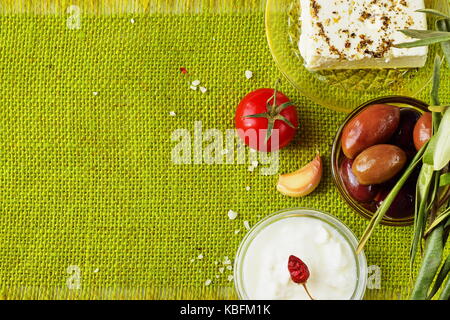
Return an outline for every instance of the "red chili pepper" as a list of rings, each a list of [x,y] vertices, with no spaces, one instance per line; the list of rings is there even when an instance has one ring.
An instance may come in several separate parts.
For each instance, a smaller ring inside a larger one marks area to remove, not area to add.
[[[186,68],[182,67],[181,66],[180,71],[182,74],[186,74],[188,72]]]
[[[312,301],[313,300],[314,300],[310,294],[306,286],[306,283],[309,278],[310,274],[309,270],[307,266],[302,260],[297,257],[293,255],[290,255],[288,262],[288,268],[292,281],[298,284],[300,284],[304,286],[305,290]]]
[[[308,279],[310,275],[309,270],[307,266],[302,260],[297,257],[293,255],[292,254],[289,258],[288,265],[288,269],[290,273],[291,277],[292,280],[296,283],[301,284],[305,283]]]

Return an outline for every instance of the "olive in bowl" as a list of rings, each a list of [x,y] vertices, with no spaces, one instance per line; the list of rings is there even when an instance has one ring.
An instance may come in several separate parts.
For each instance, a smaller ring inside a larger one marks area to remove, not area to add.
[[[369,220],[407,167],[417,151],[417,146],[426,141],[426,135],[429,124],[427,120],[428,105],[416,99],[402,96],[390,96],[369,101],[360,106],[348,115],[338,130],[333,143],[331,163],[334,182],[342,197],[354,210]],[[410,178],[394,201],[392,208],[383,218],[382,225],[405,226],[413,223],[416,176]]]

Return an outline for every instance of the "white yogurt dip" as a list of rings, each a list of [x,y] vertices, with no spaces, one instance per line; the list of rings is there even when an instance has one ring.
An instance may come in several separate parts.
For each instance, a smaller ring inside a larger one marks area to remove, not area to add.
[[[293,255],[301,259],[309,268],[310,276],[307,282],[308,290],[315,299],[352,299],[358,285],[358,271],[357,258],[348,240],[344,238],[334,226],[320,219],[308,215],[304,216],[289,216],[267,224],[257,234],[250,242],[244,256],[242,257],[239,275],[247,299],[261,299],[310,300],[303,286],[293,282],[287,267],[289,256]]]

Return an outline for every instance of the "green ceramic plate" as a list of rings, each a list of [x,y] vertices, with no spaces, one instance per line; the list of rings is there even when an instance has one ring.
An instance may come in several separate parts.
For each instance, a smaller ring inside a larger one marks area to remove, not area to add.
[[[435,46],[430,47],[427,63],[423,68],[417,69],[365,69],[310,72],[303,65],[303,61],[297,45],[300,33],[300,0],[267,0],[265,16],[266,33],[270,49],[278,68],[301,93],[317,103],[338,111],[349,112],[365,101],[382,96],[401,95],[414,97],[428,85],[431,79],[433,59],[429,59],[435,54]],[[427,1],[427,7],[437,9],[448,12],[449,5],[447,0]],[[429,20],[429,25],[434,25],[433,21]]]

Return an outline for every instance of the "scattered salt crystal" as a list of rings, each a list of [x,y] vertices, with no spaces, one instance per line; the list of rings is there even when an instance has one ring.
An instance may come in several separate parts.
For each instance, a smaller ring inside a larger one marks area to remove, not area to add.
[[[220,276],[218,275],[215,276],[218,280]]]
[[[206,88],[202,86],[201,85],[200,90],[203,94],[204,93],[207,91],[207,88]]]
[[[253,172],[255,168],[255,167],[251,165],[248,167],[248,171]]]
[[[176,116],[176,113],[174,111],[170,111],[169,114],[171,116]]]
[[[246,186],[245,189],[246,191],[250,191],[250,186]]]
[[[218,261],[217,260],[213,262],[215,263],[213,264],[218,265]]]
[[[228,265],[231,264],[231,260],[226,256],[225,255],[223,263],[224,265]]]
[[[232,276],[234,275],[230,275],[227,277],[228,281],[232,281],[234,277]]]
[[[192,264],[195,260],[196,259],[191,259],[190,261]]]
[[[227,149],[223,149],[221,153],[224,155],[228,153],[230,151]]]
[[[211,279],[207,279],[205,282],[205,286],[209,286],[211,284],[212,280]]]
[[[237,234],[241,231],[238,229],[239,230],[235,230],[234,233]]]
[[[133,24],[135,23],[135,20],[133,18],[129,21]]]
[[[250,226],[248,221],[245,221],[243,222],[246,229],[249,230],[250,230]]]
[[[251,162],[252,166],[256,168],[259,164],[259,162],[255,160]]]
[[[233,268],[230,264],[228,267],[227,265],[227,270],[232,270]]]
[[[253,72],[249,70],[246,70],[245,73],[245,77],[248,79],[252,78],[253,74]]]
[[[225,272],[224,271],[224,268],[222,267],[217,270],[221,273]]]
[[[92,272],[97,273],[99,272],[99,269],[97,268]]]
[[[194,80],[192,83],[193,86],[198,86],[200,84],[200,80]]]
[[[93,94],[95,96],[99,95],[98,94],[98,92],[94,91]]]
[[[204,255],[203,257],[203,254],[200,254],[200,256],[199,254],[197,258],[199,259],[203,259]]]
[[[191,84],[190,89],[195,90],[197,90],[197,87],[192,85]]]
[[[229,210],[228,212],[228,216],[230,220],[234,220],[237,216],[238,215],[237,212],[233,211],[234,210]]]

